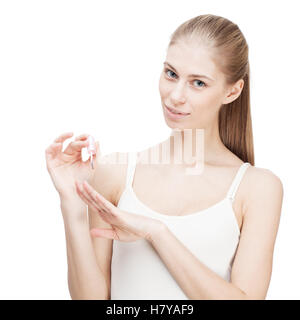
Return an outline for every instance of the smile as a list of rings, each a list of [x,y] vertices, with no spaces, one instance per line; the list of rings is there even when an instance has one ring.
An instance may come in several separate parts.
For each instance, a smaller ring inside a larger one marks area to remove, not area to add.
[[[173,112],[171,109],[164,105],[164,108],[168,117],[172,119],[181,119],[186,117],[190,115],[190,113],[185,113]]]

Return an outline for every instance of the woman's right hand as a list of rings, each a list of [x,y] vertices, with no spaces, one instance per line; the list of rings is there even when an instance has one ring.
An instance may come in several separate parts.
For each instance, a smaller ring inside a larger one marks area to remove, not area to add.
[[[76,199],[80,199],[76,191],[75,180],[81,181],[85,180],[90,181],[92,177],[94,170],[90,167],[89,160],[82,161],[81,150],[88,146],[88,134],[83,134],[76,137],[74,141],[70,142],[68,146],[62,152],[63,142],[74,135],[71,131],[60,135],[54,141],[45,151],[47,169],[51,177],[53,183],[61,198],[66,198],[75,197]],[[99,144],[97,140],[96,145],[96,154],[93,156],[94,164],[99,156]]]

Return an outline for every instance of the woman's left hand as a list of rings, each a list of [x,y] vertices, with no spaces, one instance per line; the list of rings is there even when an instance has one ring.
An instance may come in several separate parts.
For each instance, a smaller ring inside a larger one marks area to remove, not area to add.
[[[77,193],[81,198],[90,208],[99,213],[100,216],[103,220],[111,225],[112,229],[107,229],[103,228],[101,229],[95,228],[91,229],[92,236],[101,237],[127,242],[135,241],[141,239],[145,239],[151,241],[152,236],[156,233],[161,231],[166,226],[160,220],[154,219],[122,210],[115,206],[101,195],[89,184],[85,181],[81,183],[77,181],[75,182]]]

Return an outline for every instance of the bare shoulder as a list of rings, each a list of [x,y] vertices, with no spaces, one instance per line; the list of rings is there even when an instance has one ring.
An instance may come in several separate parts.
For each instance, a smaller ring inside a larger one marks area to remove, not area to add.
[[[114,152],[109,154],[104,155],[98,158],[95,164],[95,168],[91,183],[95,189],[107,199],[115,205],[117,204],[118,200],[119,193],[122,186],[125,183],[127,166],[127,153]]]
[[[258,190],[268,189],[272,188],[274,190],[283,190],[283,185],[279,177],[274,173],[270,170],[265,168],[261,168],[253,166],[249,166],[248,171],[248,175],[249,191],[256,192],[257,195]]]
[[[265,299],[271,278],[274,247],[280,220],[283,194],[283,186],[279,177],[270,170],[253,166],[249,166],[246,171],[244,189],[245,193],[246,211],[245,211],[239,244],[232,268],[231,277],[231,282],[243,291],[247,295],[247,299]],[[255,275],[255,281],[253,281],[253,275]]]
[[[275,173],[270,170],[265,168],[261,168],[253,166],[249,166],[247,170],[247,174],[245,176],[245,183],[246,187],[244,190],[243,212],[245,213],[252,207],[257,203],[264,202],[265,204],[272,203],[277,206],[281,205],[282,200],[283,196],[283,184],[281,180]]]

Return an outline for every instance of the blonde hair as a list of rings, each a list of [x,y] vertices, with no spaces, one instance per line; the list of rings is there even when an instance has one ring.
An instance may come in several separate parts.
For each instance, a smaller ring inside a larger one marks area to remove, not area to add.
[[[231,21],[223,17],[210,14],[196,16],[182,24],[172,33],[169,47],[182,40],[195,39],[203,44],[214,53],[212,56],[213,60],[225,76],[226,82],[229,85],[233,84],[240,79],[244,79],[244,85],[241,93],[237,99],[230,103],[221,106],[218,116],[219,130],[220,137],[225,146],[242,160],[251,163],[254,167],[254,153],[252,127],[250,104],[250,71],[248,57],[248,46],[244,36],[237,25]]]

